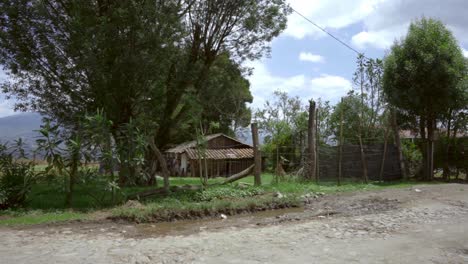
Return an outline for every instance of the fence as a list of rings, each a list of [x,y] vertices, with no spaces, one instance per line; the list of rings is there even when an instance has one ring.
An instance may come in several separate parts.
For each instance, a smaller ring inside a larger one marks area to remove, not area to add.
[[[362,178],[363,170],[359,145],[347,145],[342,145],[342,156],[341,167],[342,172],[341,179]],[[320,180],[332,180],[337,179],[339,167],[339,153],[338,147],[321,147],[318,154],[319,176]],[[374,145],[364,145],[364,151],[367,163],[368,176],[369,180],[380,180],[380,173],[383,155],[384,153],[384,144],[376,144]],[[398,151],[395,145],[388,144],[384,162],[384,167],[382,176],[382,180],[392,180],[401,179],[402,175],[398,155]]]

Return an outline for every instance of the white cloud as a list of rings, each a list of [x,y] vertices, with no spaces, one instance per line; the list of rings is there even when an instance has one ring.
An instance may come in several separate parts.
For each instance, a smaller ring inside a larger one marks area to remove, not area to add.
[[[301,52],[299,55],[299,60],[304,61],[319,63],[321,63],[325,62],[325,58],[322,56],[310,53],[311,52]]]
[[[468,50],[467,50],[463,48],[462,47],[463,56],[466,58],[468,58]]]
[[[346,27],[360,21],[373,12],[375,5],[382,0],[357,0],[353,1],[331,0],[288,0],[290,6],[320,26],[329,29],[338,29]],[[309,36],[318,37],[325,36],[325,34],[303,18],[294,12],[288,17],[288,28],[286,29],[285,34],[299,39]]]
[[[386,49],[390,47],[396,39],[399,39],[406,34],[408,27],[411,22],[424,16],[439,19],[450,29],[461,43],[468,43],[468,29],[465,24],[468,24],[468,17],[466,13],[468,6],[466,0],[453,0],[449,1],[431,0],[419,1],[421,0],[407,0],[403,1],[385,0],[373,5],[374,9],[367,17],[363,18],[364,28],[360,33],[355,34],[352,38],[352,44],[361,49],[368,47],[372,47],[380,49]]]
[[[340,97],[345,95],[352,87],[351,82],[343,77],[331,75],[323,74],[317,77],[309,77],[303,74],[285,77],[276,76],[269,72],[264,63],[258,61],[247,63],[247,66],[253,68],[253,74],[248,78],[251,85],[251,91],[254,97],[252,105],[253,108],[260,108],[272,95],[274,91],[278,90],[286,92],[290,95],[295,96],[299,96],[305,104],[311,98],[317,99],[320,98],[333,102],[337,102]]]

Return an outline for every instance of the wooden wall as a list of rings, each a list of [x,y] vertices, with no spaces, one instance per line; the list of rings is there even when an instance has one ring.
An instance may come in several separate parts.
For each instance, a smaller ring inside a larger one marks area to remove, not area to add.
[[[208,175],[210,178],[219,177],[228,177],[232,175],[242,171],[251,166],[254,162],[253,158],[248,159],[244,159],[222,160],[207,160]],[[190,176],[195,177],[199,177],[200,175],[199,164],[198,160],[190,160]],[[202,167],[204,170],[204,162],[202,159]],[[203,174],[205,173],[203,170]]]

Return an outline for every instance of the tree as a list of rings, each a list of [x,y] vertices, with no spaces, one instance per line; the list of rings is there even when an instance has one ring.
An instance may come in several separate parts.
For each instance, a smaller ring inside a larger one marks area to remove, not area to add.
[[[141,111],[148,98],[148,94],[165,75],[167,63],[176,47],[174,43],[178,42],[183,31],[179,19],[181,9],[186,5],[179,1],[93,1],[87,0],[65,1],[49,1],[19,0],[21,1],[1,1],[0,6],[0,62],[6,69],[9,80],[3,84],[4,91],[18,98],[17,108],[35,110],[56,120],[63,125],[72,125],[87,112],[93,112],[97,109],[103,109],[109,119],[113,121],[115,131]]]
[[[199,120],[194,120],[192,110],[198,106],[193,99],[205,94],[206,90],[205,82],[209,75],[211,68],[218,58],[227,54],[238,64],[247,59],[253,60],[261,57],[269,52],[269,43],[285,29],[287,17],[291,10],[284,0],[241,0],[237,1],[225,0],[213,0],[209,1],[194,1],[184,18],[184,24],[189,34],[181,40],[183,44],[176,59],[169,66],[170,71],[165,82],[166,87],[162,95],[153,97],[158,99],[152,102],[157,105],[154,114],[158,117],[159,128],[155,136],[160,147],[168,143],[182,124],[190,123],[191,130],[199,126]],[[161,104],[164,111],[158,111]]]
[[[9,80],[2,84],[2,90],[18,100],[17,109],[37,111],[71,128],[87,113],[102,109],[112,124],[113,139],[123,150],[127,141],[122,128],[132,120],[144,118],[156,124],[153,131],[149,131],[157,148],[167,145],[181,129],[192,129],[198,126],[201,116],[194,116],[192,112],[203,107],[197,99],[209,91],[204,85],[213,66],[220,56],[225,55],[238,64],[246,59],[256,59],[268,53],[270,41],[286,28],[286,18],[290,10],[285,0],[243,0],[239,1],[221,0],[202,1],[198,0],[138,1],[134,0],[108,1],[75,0],[61,1],[10,0],[0,2],[0,63],[6,70]],[[122,172],[135,170],[123,168]]]
[[[205,92],[199,95],[198,101],[201,106],[200,118],[207,128],[211,122],[216,122],[220,125],[217,131],[229,134],[234,134],[241,127],[245,127],[250,124],[251,116],[251,110],[247,107],[247,103],[251,103],[253,99],[250,90],[250,85],[243,75],[242,69],[226,54],[219,57],[210,69],[210,75],[204,83]]]
[[[427,129],[427,149],[423,152],[426,162],[425,179],[433,179],[433,148],[434,134],[437,124],[436,119],[447,112],[450,107],[458,98],[466,95],[466,91],[460,84],[466,72],[463,56],[460,48],[451,31],[447,29],[443,23],[434,19],[423,18],[412,23],[405,38],[392,46],[390,54],[385,59],[384,80],[384,91],[390,103],[400,110],[419,117],[421,138],[426,138]]]
[[[255,119],[258,123],[262,133],[266,134],[264,141],[263,149],[264,153],[272,155],[271,160],[276,160],[275,156],[277,152],[288,152],[283,156],[294,164],[299,164],[305,148],[308,123],[308,114],[306,109],[299,97],[290,97],[286,92],[274,91],[274,100],[266,102],[263,109],[258,109],[255,114]]]
[[[359,128],[361,125],[360,117],[363,113],[364,119],[363,123],[369,124],[369,118],[374,115],[372,109],[366,104],[362,105],[361,96],[353,91],[350,91],[347,96],[344,97],[343,100],[334,106],[333,111],[330,117],[330,127],[335,140],[340,136],[341,116],[343,112],[343,120],[344,120],[342,128],[343,132],[343,141],[352,144],[359,144]],[[366,127],[363,131],[363,142],[368,144],[370,143],[381,142],[381,137],[383,140],[383,127],[379,125],[375,125],[371,127]],[[378,119],[382,119],[381,113]],[[377,135],[371,138],[370,135]]]

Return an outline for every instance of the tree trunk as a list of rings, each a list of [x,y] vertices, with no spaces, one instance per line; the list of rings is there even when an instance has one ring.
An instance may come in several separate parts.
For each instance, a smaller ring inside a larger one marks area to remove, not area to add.
[[[73,197],[74,185],[78,169],[79,157],[79,150],[74,149],[72,155],[72,161],[70,170],[69,175],[69,180],[68,185],[65,202],[66,207],[72,207]]]
[[[449,159],[450,153],[451,142],[450,138],[451,126],[452,113],[452,109],[450,109],[449,112],[447,124],[447,136],[446,143],[444,163],[443,170],[443,175],[445,180],[448,181],[450,177]]]
[[[422,115],[420,118],[419,127],[420,125],[420,134],[422,142],[421,147],[421,151],[423,158],[423,163],[422,170],[421,174],[423,179],[428,180],[427,177],[428,159],[427,150],[427,146],[426,127],[426,121]]]
[[[434,174],[434,162],[433,158],[434,148],[434,135],[435,121],[431,116],[427,122],[428,137],[427,140],[427,167],[426,171],[428,180],[433,180]]]
[[[164,157],[154,142],[153,138],[150,138],[149,141],[150,147],[154,153],[159,162],[161,167],[164,180],[164,185],[163,187],[166,192],[168,192],[170,191],[169,186],[170,188],[169,176],[169,172],[166,161]]]
[[[403,179],[407,180],[408,179],[406,171],[406,167],[405,162],[403,155],[401,143],[400,133],[399,135],[400,130],[397,121],[396,111],[392,109],[392,129],[394,133],[394,138],[395,144],[397,148],[399,163],[400,169]]]
[[[258,123],[252,123],[251,126],[253,143],[254,159],[254,165],[255,163],[254,170],[254,182],[256,186],[260,186],[261,184],[261,169],[262,164],[261,153],[259,149],[258,131],[257,124]]]
[[[361,135],[359,135],[359,140],[360,154],[362,167],[363,173],[363,175],[362,175],[364,183],[368,184],[368,175],[367,162],[365,153],[364,149]]]
[[[309,104],[309,108],[308,131],[308,163],[307,161],[308,169],[306,175],[307,180],[311,181],[309,180],[315,179],[316,175],[315,176],[316,170],[316,162],[315,164],[316,158],[316,149],[315,124],[315,108],[316,106],[314,101],[310,99]]]

